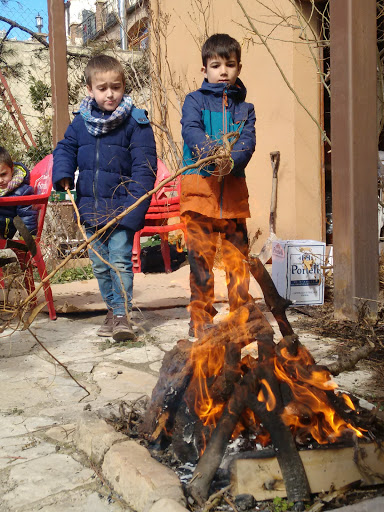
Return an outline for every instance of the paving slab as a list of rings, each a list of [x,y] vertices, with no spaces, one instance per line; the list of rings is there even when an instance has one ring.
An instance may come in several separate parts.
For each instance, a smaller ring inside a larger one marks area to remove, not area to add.
[[[93,475],[93,471],[84,467],[69,456],[54,453],[12,466],[10,470],[8,479],[1,492],[2,497],[1,500],[3,504],[4,510],[26,510],[28,506],[39,502],[48,496],[56,494],[66,490],[73,490],[88,484],[92,483],[91,478]]]
[[[353,505],[342,507],[337,510],[340,512],[384,512],[384,497],[379,497],[372,499],[366,500]]]
[[[108,497],[105,497],[96,492],[89,491],[88,489],[78,489],[71,491],[66,490],[66,491],[46,498],[36,505],[31,505],[27,512],[96,512],[127,511],[132,510],[123,503],[112,503]],[[19,512],[25,512],[25,509]],[[165,512],[166,508],[162,511]]]
[[[105,455],[108,451],[115,443],[122,442],[127,440],[126,436],[116,431],[113,427],[109,425],[102,419],[98,418],[96,414],[86,410],[80,417],[76,426],[74,441],[78,449],[86,453],[89,459],[98,465],[102,464]]]
[[[168,498],[163,498],[153,504],[150,508],[148,512],[185,512],[188,510],[176,501]]]

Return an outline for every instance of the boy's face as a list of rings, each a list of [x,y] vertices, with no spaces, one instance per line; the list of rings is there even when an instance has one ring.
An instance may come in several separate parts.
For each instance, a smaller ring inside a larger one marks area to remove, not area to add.
[[[96,72],[92,78],[92,85],[91,87],[87,85],[87,89],[90,96],[95,99],[98,105],[102,110],[112,112],[117,108],[121,101],[124,94],[124,85],[120,74],[114,71],[109,71],[105,72]]]
[[[205,77],[209,83],[227,83],[231,85],[234,85],[240,73],[242,65],[238,63],[237,58],[235,53],[232,53],[228,58],[216,56],[207,60],[207,65],[202,67],[202,71]]]
[[[4,163],[0,163],[0,188],[3,189],[7,188],[8,183],[11,181],[13,175],[13,171],[9,166]]]

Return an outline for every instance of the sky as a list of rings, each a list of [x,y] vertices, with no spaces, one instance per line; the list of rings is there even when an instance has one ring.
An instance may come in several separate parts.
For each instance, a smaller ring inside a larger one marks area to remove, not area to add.
[[[47,0],[9,0],[4,4],[0,2],[0,15],[6,18],[8,18],[24,26],[33,31],[36,31],[36,22],[35,18],[38,13],[43,17],[43,24],[42,33],[48,33],[48,21]],[[8,37],[24,40],[29,38],[29,35],[17,29],[13,29]],[[9,28],[9,25],[0,21],[0,30]]]

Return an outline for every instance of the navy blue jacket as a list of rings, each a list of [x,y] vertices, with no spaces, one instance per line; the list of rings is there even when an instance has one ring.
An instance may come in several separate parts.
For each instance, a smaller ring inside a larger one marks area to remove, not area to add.
[[[13,223],[13,219],[17,216],[21,218],[29,231],[33,235],[37,234],[38,211],[31,205],[9,206],[1,204],[1,196],[0,199],[0,237],[12,239],[17,231]],[[30,181],[30,174],[28,169],[21,163],[15,163],[14,165],[22,168],[25,172],[25,178],[20,186],[3,197],[20,197],[34,194],[34,189],[29,185]]]
[[[67,129],[63,140],[58,143],[53,153],[53,185],[58,192],[63,190],[59,183],[64,178],[69,178],[73,189],[75,170],[80,169],[76,186],[77,196],[76,200],[82,223],[99,228],[130,206],[145,193],[153,188],[156,177],[157,162],[155,142],[152,129],[144,111],[133,107],[130,115],[120,126],[105,134],[94,136],[88,132],[81,114],[77,115]],[[150,203],[149,198],[119,221],[119,226],[136,232],[143,227],[145,215]],[[102,117],[112,114],[100,110],[94,100],[91,113],[95,117]]]

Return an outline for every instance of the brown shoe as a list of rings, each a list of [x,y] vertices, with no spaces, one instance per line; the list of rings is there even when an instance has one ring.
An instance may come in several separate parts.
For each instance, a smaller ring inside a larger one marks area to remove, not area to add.
[[[134,339],[135,335],[133,329],[130,319],[126,315],[122,316],[114,315],[113,318],[113,334],[112,336],[115,341],[125,341]]]
[[[101,327],[97,330],[96,334],[101,337],[112,337],[113,331],[113,312],[112,310],[108,310],[108,312]]]

